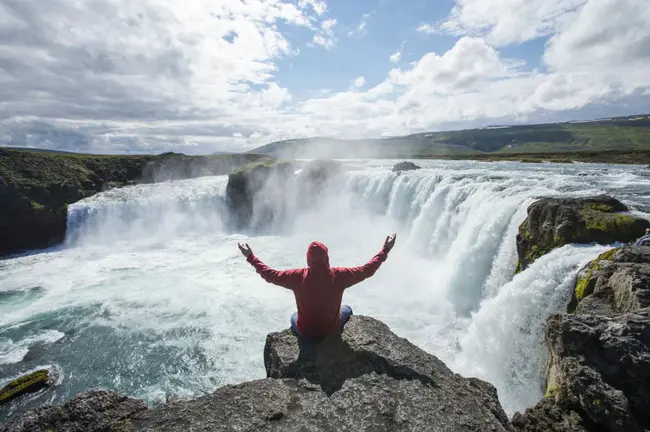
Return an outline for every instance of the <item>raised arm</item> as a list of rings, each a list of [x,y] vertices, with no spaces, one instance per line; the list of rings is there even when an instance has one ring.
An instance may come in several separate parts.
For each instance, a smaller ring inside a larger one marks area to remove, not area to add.
[[[245,246],[239,245],[239,249],[246,258],[247,262],[251,264],[255,268],[257,273],[267,282],[273,284],[292,290],[297,288],[302,284],[303,269],[298,269],[282,271],[275,270],[269,267],[256,257],[248,244],[243,245]]]
[[[357,267],[351,267],[335,268],[334,270],[337,283],[341,288],[345,289],[357,284],[374,275],[381,265],[387,258],[388,254],[392,249],[395,243],[396,235],[394,234],[388,237],[381,251],[377,254],[368,262],[365,265]]]

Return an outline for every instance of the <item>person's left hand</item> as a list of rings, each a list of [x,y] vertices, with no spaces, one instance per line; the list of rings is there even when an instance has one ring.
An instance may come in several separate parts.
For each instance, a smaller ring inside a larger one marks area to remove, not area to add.
[[[243,245],[239,243],[238,244],[239,249],[244,257],[248,259],[248,258],[253,252],[249,245],[247,243]]]

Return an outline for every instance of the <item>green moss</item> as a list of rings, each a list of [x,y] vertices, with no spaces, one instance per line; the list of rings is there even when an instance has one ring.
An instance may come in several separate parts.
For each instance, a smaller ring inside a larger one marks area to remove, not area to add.
[[[281,162],[281,160],[273,158],[268,158],[268,159],[244,165],[235,170],[231,175],[240,175],[253,168],[258,166],[271,167],[277,163]]]
[[[590,203],[588,202],[584,204],[583,209],[585,209],[607,213],[611,213],[615,212],[615,208],[610,205],[602,203]]]
[[[551,385],[547,387],[545,395],[545,398],[552,398],[556,395],[559,390],[559,387],[555,385]]]
[[[585,297],[585,293],[590,282],[592,273],[591,274],[591,270],[588,275],[584,278],[579,277],[577,283],[576,282],[575,292],[576,298],[579,302],[580,301]]]
[[[31,205],[34,210],[36,211],[40,211],[44,210],[45,207],[41,204],[37,202],[33,201],[31,201]]]
[[[520,273],[523,269],[522,268],[521,262],[518,259],[517,263],[515,273],[516,274]]]
[[[40,370],[12,381],[0,391],[0,405],[5,403],[25,393],[37,391],[49,384],[49,371],[45,370]]]
[[[594,271],[602,269],[602,261],[607,260],[611,260],[618,249],[616,247],[601,254],[594,260],[590,264],[585,278],[579,277],[578,278],[575,288],[575,296],[578,301],[580,301],[585,297],[591,294],[593,287],[589,287],[592,280]]]

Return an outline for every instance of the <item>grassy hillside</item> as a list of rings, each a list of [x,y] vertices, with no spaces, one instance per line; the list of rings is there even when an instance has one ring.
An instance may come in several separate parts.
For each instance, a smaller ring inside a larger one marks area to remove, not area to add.
[[[405,157],[430,157],[496,154],[556,153],[609,152],[628,152],[650,150],[650,115],[645,115],[579,123],[565,123],[496,127],[456,131],[424,133],[392,138],[369,140],[341,140],[320,138],[280,141],[256,149],[250,152],[280,157],[295,158],[333,157],[339,158],[372,157],[398,158]]]

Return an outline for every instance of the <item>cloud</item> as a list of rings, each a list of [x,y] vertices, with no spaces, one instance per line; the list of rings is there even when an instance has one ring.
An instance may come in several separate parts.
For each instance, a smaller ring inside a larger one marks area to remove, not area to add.
[[[310,7],[315,12],[317,16],[321,16],[326,13],[328,8],[326,1],[322,0],[299,0],[298,4],[300,8],[304,10]]]
[[[328,19],[321,22],[321,28],[319,32],[313,36],[312,44],[320,46],[326,49],[330,49],[335,45],[337,41],[334,35],[333,29],[337,22],[337,19]]]
[[[336,84],[325,81],[301,94],[278,82],[278,61],[300,55],[298,44],[286,29],[296,29],[315,45],[330,48],[335,45],[336,18],[327,16],[327,3],[319,1],[250,0],[245,2],[225,0],[197,0],[190,2],[162,2],[158,0],[91,2],[71,0],[0,0],[0,144],[105,153],[180,151],[194,154],[247,149],[280,139],[314,136],[364,137],[388,136],[445,128],[528,121],[552,121],[573,116],[626,114],[650,109],[650,10],[644,0],[531,0],[536,9],[519,0],[459,0],[440,31],[461,35],[447,51],[425,53],[408,65],[401,59],[402,47],[390,57],[392,69],[372,88],[360,74],[345,91],[323,90]],[[541,67],[532,70],[520,59],[506,57],[502,45],[548,35]]]
[[[440,26],[441,31],[455,35],[484,36],[489,43],[500,46],[521,42],[553,34],[565,27],[572,17],[588,0],[456,0],[450,15]],[[640,2],[644,0],[634,0]]]
[[[430,24],[424,23],[417,27],[416,30],[418,32],[428,34],[433,34],[438,33],[438,29],[432,25]]]
[[[367,22],[368,18],[372,15],[369,13],[365,13],[362,17],[359,23],[356,28],[348,32],[348,36],[353,37],[363,37],[367,35],[368,34],[367,27]]]
[[[399,49],[389,57],[390,62],[393,63],[397,63],[401,61],[403,49],[404,49],[404,45],[406,42],[406,40],[401,43],[401,44]]]
[[[352,90],[358,90],[364,86],[366,81],[365,82],[365,78],[362,76],[358,76],[354,81],[351,87]]]

